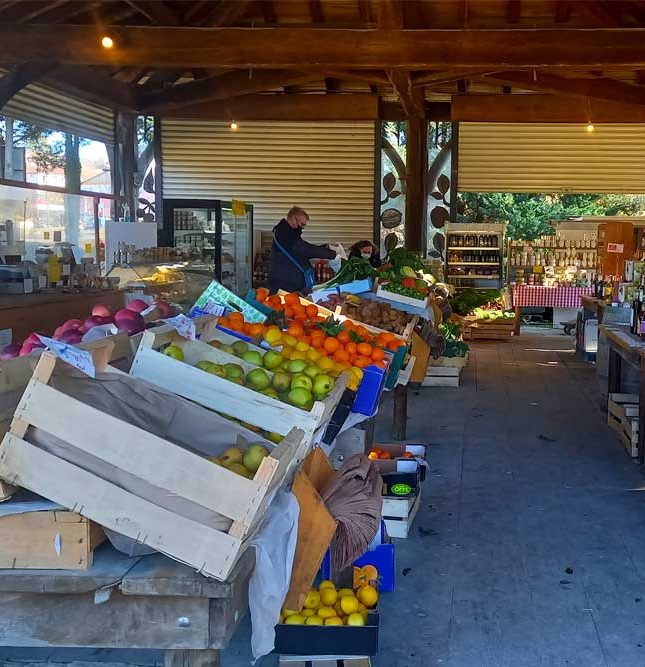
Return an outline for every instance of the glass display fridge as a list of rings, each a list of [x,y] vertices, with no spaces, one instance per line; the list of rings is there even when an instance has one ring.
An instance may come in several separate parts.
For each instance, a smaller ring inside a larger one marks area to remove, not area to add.
[[[163,206],[164,215],[161,245],[177,248],[184,255],[198,261],[204,266],[210,267],[216,279],[236,294],[244,296],[252,285],[253,221],[253,206],[240,201],[207,200],[193,199],[164,199]]]

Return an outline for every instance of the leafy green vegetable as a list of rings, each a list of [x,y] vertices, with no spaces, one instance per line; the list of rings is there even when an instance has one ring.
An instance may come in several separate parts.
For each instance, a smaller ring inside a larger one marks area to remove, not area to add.
[[[369,261],[361,257],[352,257],[347,260],[343,260],[341,264],[341,268],[337,274],[330,280],[325,283],[315,286],[313,290],[318,290],[333,286],[348,283],[357,280],[361,280],[375,277],[378,273],[376,269],[371,265]]]
[[[498,290],[491,290],[465,289],[458,292],[450,301],[451,306],[454,312],[459,315],[464,316],[470,313],[476,309],[486,305],[500,298],[501,294]]]

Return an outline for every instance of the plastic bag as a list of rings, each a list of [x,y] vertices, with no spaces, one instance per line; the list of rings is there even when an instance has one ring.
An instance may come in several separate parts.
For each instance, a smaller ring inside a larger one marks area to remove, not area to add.
[[[280,490],[272,501],[266,520],[251,543],[255,550],[256,565],[249,584],[249,604],[252,627],[251,643],[252,651],[255,660],[272,652],[275,644],[275,626],[278,622],[281,608],[289,588],[297,538],[299,510],[299,505],[294,495],[288,491]]]

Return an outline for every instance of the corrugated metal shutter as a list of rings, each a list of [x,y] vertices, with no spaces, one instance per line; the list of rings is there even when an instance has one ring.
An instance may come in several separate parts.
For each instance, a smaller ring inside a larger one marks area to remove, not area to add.
[[[115,141],[114,136],[114,113],[111,109],[72,97],[42,84],[32,83],[21,90],[0,110],[0,114],[33,123],[45,128],[69,132],[87,138],[113,145]],[[0,74],[7,72],[0,69]]]
[[[292,122],[243,122],[238,132],[232,132],[228,124],[220,122],[166,119],[162,124],[163,198],[238,198],[254,205],[255,229],[269,230],[283,217],[292,205],[300,205],[309,212],[311,219],[304,236],[308,241],[318,243],[337,241],[347,244],[373,236],[374,161],[374,124],[369,122],[336,122],[330,123]]]
[[[460,123],[459,144],[459,190],[473,192],[517,192],[630,193],[645,194],[645,125],[623,124],[595,125],[595,132],[589,133],[584,125],[562,124],[508,124]]]

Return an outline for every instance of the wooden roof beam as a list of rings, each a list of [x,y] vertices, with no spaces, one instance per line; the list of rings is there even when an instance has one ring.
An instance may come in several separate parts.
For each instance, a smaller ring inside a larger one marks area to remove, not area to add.
[[[473,69],[451,70],[443,70],[428,72],[417,72],[412,74],[412,84],[414,87],[421,86],[428,86],[449,83],[460,80],[494,73],[488,68],[486,69]]]
[[[34,9],[26,14],[20,16],[18,23],[27,23],[37,18],[54,10],[62,5],[66,4],[67,0],[53,0],[46,3],[42,3],[41,6]]]
[[[603,2],[595,0],[578,0],[574,5],[575,10],[578,14],[603,27],[620,27],[622,24],[620,17],[620,13],[615,11],[615,7],[613,8]]]
[[[483,79],[487,81],[493,81],[518,88],[533,90],[570,97],[581,97],[625,104],[640,105],[645,105],[645,88],[628,84],[610,78],[581,79],[566,78],[543,72],[506,71],[484,76]]]
[[[323,7],[321,0],[308,0],[308,4],[309,12],[311,19],[313,23],[318,24],[324,23],[325,19]]]
[[[17,59],[49,58],[68,63],[123,66],[232,68],[301,69],[311,63],[312,68],[384,69],[403,68],[407,70],[475,68],[500,68],[567,67],[603,68],[608,66],[645,67],[645,28],[616,29],[488,30],[422,30],[298,29],[296,41],[292,28],[243,28],[137,27],[121,26],[112,28],[116,38],[116,46],[108,52],[100,47],[98,28],[94,34],[89,26],[70,26],[10,25],[0,24],[0,58]],[[304,59],[303,44],[306,44],[306,63]]]
[[[342,120],[377,120],[379,116],[379,101],[377,95],[339,94],[330,95],[324,94],[276,94],[272,95],[252,95],[219,101],[204,102],[178,109],[170,109],[164,112],[161,117],[205,118],[226,121],[263,120],[321,121]]]
[[[423,89],[413,87],[412,80],[409,72],[405,72],[398,70],[393,70],[388,72],[388,76],[391,82],[398,94],[402,105],[408,118],[415,117],[425,117],[425,103]]]
[[[609,123],[645,123],[645,107],[640,107],[593,100],[588,101],[537,94],[526,95],[454,95],[451,100],[451,120],[462,122],[511,123],[580,123],[582,132],[590,117],[594,124]]]
[[[250,4],[248,0],[221,0],[204,20],[203,25],[209,27],[223,27],[237,23],[244,15]]]
[[[275,8],[272,0],[256,0],[256,6],[259,10],[260,15],[264,18],[265,23],[270,24],[277,24],[277,17],[275,12]]]
[[[521,0],[507,0],[506,18],[506,22],[513,24],[518,23],[521,17],[522,9],[522,5]]]
[[[189,83],[174,86],[158,92],[148,94],[142,93],[140,97],[141,107],[148,113],[157,112],[162,113],[167,111],[215,100],[220,100],[242,96],[291,85],[301,85],[315,81],[322,80],[323,76],[318,73],[310,72],[305,73],[289,71],[256,70],[258,71],[237,71],[214,77],[210,77]]]
[[[571,4],[570,0],[555,0],[555,14],[554,19],[556,23],[566,23],[570,20],[571,12]]]
[[[36,61],[28,61],[17,65],[3,76],[0,79],[0,111],[11,98],[21,90],[31,83],[39,79],[58,66],[57,62],[50,60],[40,60]]]
[[[320,71],[321,76],[347,80],[361,81],[369,84],[373,84],[389,86],[391,82],[386,73],[378,70],[356,70],[324,69]],[[313,69],[308,74],[314,74]]]
[[[404,3],[399,0],[377,0],[378,4],[377,6],[378,16],[377,22],[380,28],[391,29],[403,29],[403,7]]]

